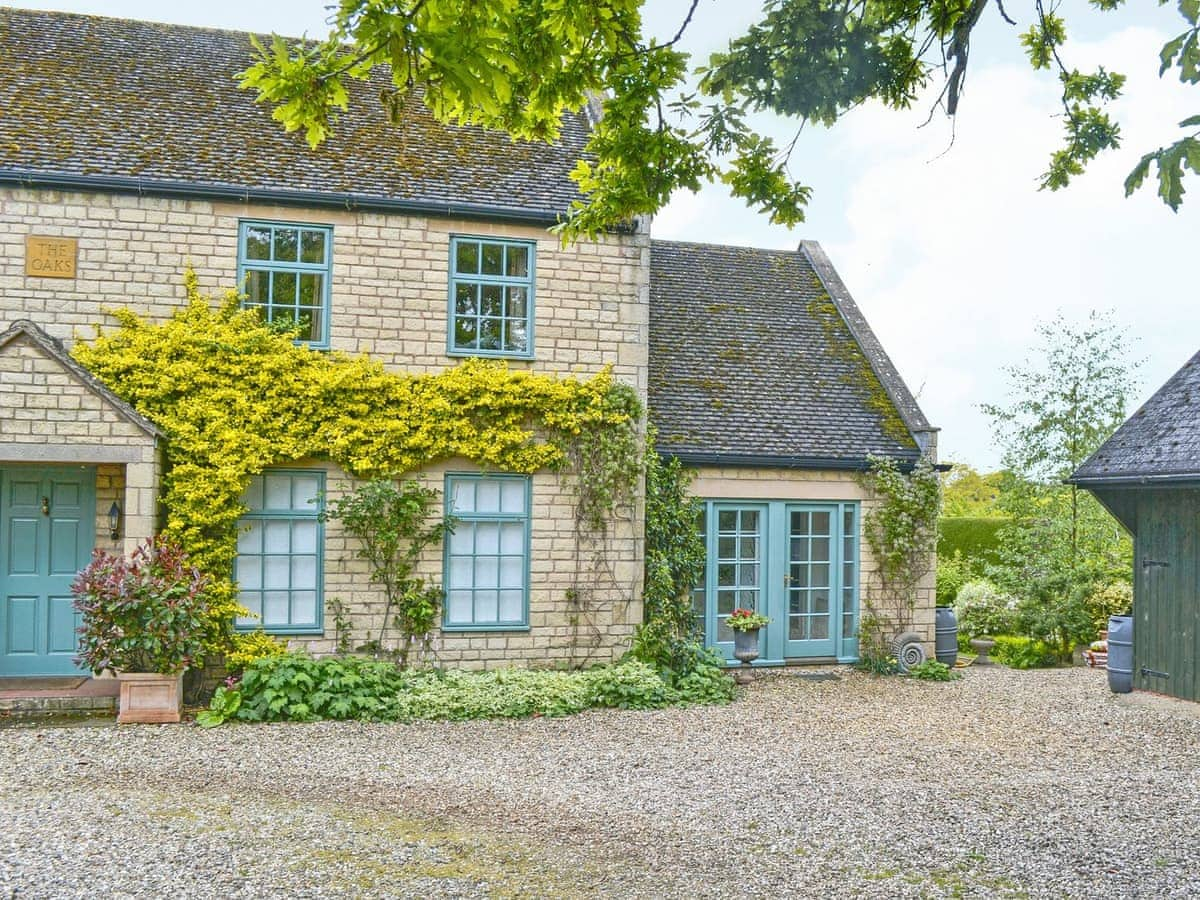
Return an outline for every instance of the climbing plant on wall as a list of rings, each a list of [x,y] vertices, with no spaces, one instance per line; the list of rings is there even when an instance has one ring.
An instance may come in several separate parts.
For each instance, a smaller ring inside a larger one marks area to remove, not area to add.
[[[587,455],[589,469],[578,478],[579,516],[591,522],[635,491],[640,470],[625,463],[628,442],[636,443],[642,409],[633,389],[614,380],[608,368],[587,380],[510,370],[504,363],[474,359],[437,374],[413,375],[388,371],[378,362],[337,352],[320,352],[295,344],[293,333],[265,324],[257,311],[240,309],[237,291],[229,291],[219,303],[201,293],[194,272],[185,273],[187,304],[164,322],[151,322],[126,309],[112,310],[118,329],[74,346],[73,356],[168,435],[162,501],[166,511],[165,534],[184,547],[195,564],[219,578],[222,585],[212,611],[208,648],[219,651],[230,648],[233,620],[240,610],[231,579],[239,517],[246,511],[240,499],[250,477],[271,465],[309,458],[328,459],[358,478],[393,477],[451,457],[463,457],[487,469],[529,474],[542,469],[561,470]],[[595,448],[608,444],[621,456],[615,463]]]
[[[920,581],[931,571],[936,545],[938,516],[940,509],[940,484],[936,470],[928,458],[922,457],[908,474],[902,471],[894,459],[879,457],[869,457],[870,468],[862,480],[877,502],[863,518],[864,536],[878,570],[878,583],[872,596],[865,597],[860,630],[861,654],[865,657],[886,657],[892,637],[911,630]]]

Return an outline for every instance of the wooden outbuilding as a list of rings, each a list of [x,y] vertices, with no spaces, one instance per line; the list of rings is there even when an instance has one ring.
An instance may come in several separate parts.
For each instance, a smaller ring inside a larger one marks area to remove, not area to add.
[[[1198,352],[1076,471],[1069,481],[1091,491],[1134,537],[1134,687],[1194,701],[1200,700],[1200,356]]]

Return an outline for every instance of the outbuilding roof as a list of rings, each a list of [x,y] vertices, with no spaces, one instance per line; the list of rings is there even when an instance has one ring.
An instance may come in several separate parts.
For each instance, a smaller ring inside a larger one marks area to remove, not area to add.
[[[0,181],[42,187],[95,188],[166,195],[205,196],[365,208],[410,208],[418,212],[490,216],[553,222],[579,194],[567,176],[581,155],[590,128],[585,112],[565,115],[560,143],[515,142],[503,133],[440,124],[414,96],[401,123],[390,124],[378,96],[391,77],[380,70],[369,80],[349,83],[350,108],[341,114],[329,139],[316,150],[309,149],[302,132],[285,133],[267,104],[255,104],[255,92],[238,89],[236,75],[252,63],[250,36],[246,33],[52,12],[0,9],[0,124]]]
[[[1070,481],[1080,485],[1200,480],[1200,353],[1197,353],[1178,371],[1101,446],[1073,474]]]
[[[819,245],[806,241],[794,252],[662,241],[651,242],[649,403],[651,418],[658,431],[658,450],[690,463],[820,468],[864,468],[868,455],[887,456],[907,463],[916,460],[934,432]]]

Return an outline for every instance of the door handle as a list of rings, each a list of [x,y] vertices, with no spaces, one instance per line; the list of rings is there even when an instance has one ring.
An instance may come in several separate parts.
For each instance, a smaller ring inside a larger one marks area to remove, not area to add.
[[[50,500],[48,496],[43,496],[42,500],[41,509],[42,514],[48,516],[50,515]]]

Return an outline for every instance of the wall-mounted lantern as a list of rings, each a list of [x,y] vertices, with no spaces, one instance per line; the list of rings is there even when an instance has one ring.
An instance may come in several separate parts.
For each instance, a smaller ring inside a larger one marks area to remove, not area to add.
[[[120,519],[121,511],[119,505],[114,501],[110,507],[108,514],[108,522],[111,539],[114,541],[118,540],[120,533]]]

